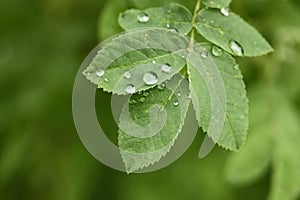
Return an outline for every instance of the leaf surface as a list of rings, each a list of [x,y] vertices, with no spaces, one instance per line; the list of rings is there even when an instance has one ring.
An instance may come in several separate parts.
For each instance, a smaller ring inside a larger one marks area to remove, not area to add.
[[[188,97],[188,85],[187,81],[184,81],[177,75],[167,83],[165,88],[156,87],[146,91],[144,93],[132,95],[130,99],[129,104],[125,104],[120,118],[118,144],[121,151],[121,155],[128,173],[144,168],[160,160],[170,149],[173,145],[180,132],[184,122],[190,100]]]
[[[204,37],[211,42],[221,47],[228,52],[234,55],[239,56],[246,56],[250,57],[264,55],[272,51],[273,50],[269,43],[264,39],[260,33],[237,15],[231,11],[228,16],[224,16],[218,9],[202,9],[197,17],[195,26],[198,32]]]
[[[119,24],[123,29],[128,30],[139,28],[144,28],[155,27],[171,29],[175,30],[181,33],[185,34],[189,33],[192,28],[191,22],[192,18],[190,11],[183,6],[175,3],[171,3],[164,7],[149,8],[144,10],[140,10],[134,9],[128,10],[119,16]]]
[[[223,51],[223,55],[215,56],[212,53],[212,46],[207,44],[198,49],[195,47],[197,55],[193,56],[193,59],[198,59],[198,62],[192,63],[188,61],[188,69],[190,85],[190,89],[192,93],[192,99],[199,125],[214,141],[224,148],[236,151],[240,149],[246,138],[248,126],[248,102],[244,82],[243,82],[241,73],[233,58],[228,54]],[[217,106],[217,110],[213,112],[213,98],[216,98],[215,102],[219,100],[220,105]],[[224,115],[223,121],[219,121],[213,122],[218,118],[221,120],[220,115]],[[203,57],[203,52],[207,52],[207,56]],[[210,130],[211,124],[209,123],[214,123],[213,127]],[[216,131],[221,131],[221,133],[217,135]],[[212,97],[213,93],[216,97]]]

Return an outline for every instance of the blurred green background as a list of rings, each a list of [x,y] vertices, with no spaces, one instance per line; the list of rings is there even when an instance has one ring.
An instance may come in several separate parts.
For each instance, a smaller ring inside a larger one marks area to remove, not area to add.
[[[263,57],[239,59],[239,63],[244,75],[250,101],[250,123],[249,137],[245,146],[246,150],[239,153],[232,153],[216,147],[206,159],[199,160],[197,156],[203,135],[199,134],[191,147],[180,159],[168,167],[152,173],[127,175],[104,166],[91,156],[83,146],[76,132],[72,116],[72,89],[75,76],[86,55],[101,41],[121,31],[117,24],[118,14],[128,8],[142,8],[167,4],[168,0],[41,0],[1,0],[0,5],[0,159],[0,199],[8,200],[21,199],[77,200],[86,199],[129,200],[200,199],[206,200],[265,199],[278,199],[287,200],[299,198],[300,182],[299,166],[300,150],[299,138],[300,132],[300,65],[300,0],[233,0],[231,9],[245,19],[265,36],[275,49],[274,53]],[[109,96],[100,92],[97,96],[97,107],[108,107]],[[98,115],[109,116],[103,123],[108,127],[113,126],[110,111]],[[196,0],[179,0],[178,2],[192,9]],[[266,156],[257,157],[265,152]],[[255,152],[256,147],[262,151]]]

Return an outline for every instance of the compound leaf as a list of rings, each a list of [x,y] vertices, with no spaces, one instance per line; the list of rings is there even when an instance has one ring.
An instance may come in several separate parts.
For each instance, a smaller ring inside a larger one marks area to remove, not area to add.
[[[119,24],[123,29],[128,30],[139,28],[144,28],[155,27],[172,29],[184,34],[189,33],[192,28],[191,22],[192,18],[190,11],[183,6],[175,3],[171,3],[164,7],[149,8],[145,10],[140,10],[134,9],[128,10],[119,16]]]
[[[92,83],[96,84],[105,91],[117,94],[123,94],[134,93],[138,91],[143,91],[153,87],[169,79],[183,68],[186,62],[182,57],[186,51],[189,42],[189,40],[170,30],[164,29],[157,29],[153,28],[151,29],[135,30],[127,32],[119,36],[112,39],[104,45],[104,47],[98,52],[96,56],[88,67],[84,72],[84,74]],[[145,81],[145,74],[150,74],[147,79],[157,79],[155,80]]]
[[[144,92],[144,93],[132,95],[129,101],[129,104],[125,104],[120,118],[118,143],[125,166],[128,173],[144,168],[160,160],[170,149],[173,145],[181,130],[187,111],[190,100],[188,97],[188,85],[187,81],[182,81],[182,78],[177,75],[167,83],[165,87],[162,86],[153,88]]]
[[[239,56],[248,56],[248,57],[264,55],[272,51],[273,50],[269,43],[263,38],[259,32],[234,13],[228,11],[228,16],[223,15],[220,10],[216,9],[202,9],[197,17],[195,26],[198,32],[204,37],[211,42],[221,47],[228,52],[234,55]]]
[[[193,55],[188,61],[188,69],[190,85],[190,89],[192,93],[192,99],[199,125],[207,132],[210,138],[224,148],[236,151],[240,149],[246,138],[248,126],[248,102],[244,82],[243,82],[241,73],[233,58],[228,54],[222,51],[220,48],[205,44],[201,48],[195,47],[196,55]],[[216,122],[214,126],[225,125],[222,127],[214,127],[210,130],[210,123],[222,115],[224,115],[223,121]],[[212,106],[214,101],[220,101],[219,104],[218,110],[212,113]],[[217,128],[220,128],[221,134],[216,133]],[[212,51],[217,51],[214,56]],[[197,62],[193,62],[193,60],[197,60]],[[221,95],[223,91],[225,94]],[[214,97],[217,100],[213,100]]]

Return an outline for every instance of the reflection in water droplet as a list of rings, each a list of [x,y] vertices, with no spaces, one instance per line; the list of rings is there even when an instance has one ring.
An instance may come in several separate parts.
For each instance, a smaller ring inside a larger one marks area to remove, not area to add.
[[[163,72],[169,73],[171,70],[171,68],[169,64],[167,63],[165,64],[163,64],[162,67],[161,67]]]
[[[179,104],[179,103],[176,99],[173,103],[174,106],[178,106]]]
[[[99,77],[102,77],[105,73],[104,69],[101,68],[96,71],[96,75]]]
[[[134,85],[130,84],[129,83],[126,87],[125,91],[130,94],[131,94],[135,93],[136,89]]]
[[[233,53],[238,56],[242,56],[243,54],[243,49],[241,45],[237,42],[233,40],[232,39],[229,43],[229,46]]]
[[[138,22],[143,23],[144,23],[148,22],[150,18],[148,14],[143,12],[139,13],[141,14],[138,14],[137,18]]]
[[[220,11],[222,15],[227,17],[228,15],[229,17],[230,11],[228,7],[224,7],[226,8],[221,8]]]
[[[158,81],[158,77],[156,73],[152,72],[148,72],[146,73],[145,73],[143,77],[143,82],[144,80],[145,84],[149,85],[153,85],[157,83]]]
[[[146,100],[146,98],[145,97],[141,97],[140,100],[140,102],[144,103]]]
[[[128,79],[131,78],[132,75],[131,74],[129,71],[127,71],[124,73],[124,77]]]
[[[201,57],[203,58],[207,58],[208,57],[208,53],[205,51],[204,51],[200,53]]]
[[[223,54],[223,50],[219,47],[214,45],[212,47],[212,54],[217,57],[222,55]]]
[[[164,90],[166,86],[163,82],[162,84],[159,84],[158,87],[159,90]]]

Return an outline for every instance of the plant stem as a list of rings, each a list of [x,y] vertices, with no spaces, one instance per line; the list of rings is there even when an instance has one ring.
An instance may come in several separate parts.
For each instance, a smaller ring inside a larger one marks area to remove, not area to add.
[[[200,8],[201,0],[197,0],[193,15],[191,25],[192,23],[191,38],[189,47],[190,51],[193,47],[195,38],[195,22],[198,14],[200,10]]]

